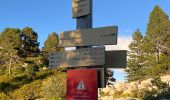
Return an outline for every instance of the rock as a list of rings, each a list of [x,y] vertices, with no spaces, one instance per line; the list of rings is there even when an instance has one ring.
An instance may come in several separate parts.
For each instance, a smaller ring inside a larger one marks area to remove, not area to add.
[[[109,95],[113,95],[117,92],[115,90],[111,90],[109,93]]]
[[[121,94],[126,95],[132,95],[134,93],[132,91],[128,89],[129,90],[126,90]]]
[[[166,76],[161,76],[161,81],[168,83],[170,86],[170,75],[164,75]]]
[[[106,88],[103,88],[102,91],[104,94],[109,94],[109,92],[113,89],[106,86]]]
[[[113,97],[111,96],[106,96],[99,98],[99,100],[113,100]]]
[[[140,82],[138,81],[131,82],[129,83],[117,82],[112,85],[114,86],[106,86],[106,88],[101,89],[100,93],[103,93],[104,94],[104,97],[102,97],[103,95],[99,94],[100,99],[98,100],[113,100],[113,97],[112,96],[117,93],[119,92],[119,94],[126,95],[130,95],[128,96],[134,95],[132,94],[136,91],[140,91],[147,90],[152,91],[153,89],[157,89],[155,90],[159,89],[155,86],[153,86],[152,81],[154,79],[150,78]],[[166,76],[161,76],[161,80],[164,82],[170,83],[170,75],[164,75]],[[129,98],[124,99],[126,98],[116,99],[114,97],[114,100],[137,100],[139,99]]]
[[[115,90],[120,92],[125,90],[129,87],[127,87],[127,83],[120,83],[115,85]]]

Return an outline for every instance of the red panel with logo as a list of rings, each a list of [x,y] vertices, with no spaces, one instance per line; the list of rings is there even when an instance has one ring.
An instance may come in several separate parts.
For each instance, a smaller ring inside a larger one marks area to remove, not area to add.
[[[67,73],[67,100],[97,100],[98,95],[97,94],[98,89],[97,76],[97,70],[95,69],[79,69],[77,70],[68,70]]]

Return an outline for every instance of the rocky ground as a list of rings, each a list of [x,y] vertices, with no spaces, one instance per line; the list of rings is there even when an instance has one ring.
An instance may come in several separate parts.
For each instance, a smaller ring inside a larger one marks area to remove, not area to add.
[[[114,85],[106,86],[106,88],[99,89],[98,95],[99,99],[100,100],[141,100],[137,98],[133,98],[129,96],[131,96],[135,94],[135,95],[139,95],[134,93],[137,91],[142,91],[146,89],[150,91],[154,90],[152,89],[157,90],[157,87],[156,86],[152,86],[154,85],[150,82],[154,79],[146,79],[148,80],[140,81],[142,82],[136,81],[130,83],[120,82],[115,82]],[[166,76],[161,76],[161,81],[164,82],[165,82],[169,84],[170,82],[170,75],[164,75]]]

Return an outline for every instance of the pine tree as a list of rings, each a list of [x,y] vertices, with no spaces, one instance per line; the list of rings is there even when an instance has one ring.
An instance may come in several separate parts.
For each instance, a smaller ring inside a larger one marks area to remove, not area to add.
[[[16,64],[17,64],[17,63],[21,65],[23,64],[20,61],[20,57],[18,55],[18,47],[19,49],[21,45],[20,36],[20,30],[18,29],[10,28],[6,28],[1,34],[0,40],[1,54],[1,63],[5,66],[7,67],[9,75],[10,73],[11,75],[11,71],[12,67],[15,67],[11,65]]]
[[[48,59],[48,54],[54,52],[58,51],[62,51],[63,49],[64,48],[60,48],[59,45],[59,40],[58,35],[54,32],[50,35],[48,35],[48,37],[44,43],[44,46],[42,52],[43,52],[44,64],[48,66],[48,60],[47,57]]]
[[[20,50],[22,50],[21,54],[23,55],[30,56],[37,56],[40,52],[39,47],[39,43],[37,42],[38,36],[36,32],[31,28],[28,27],[24,27],[26,28],[22,29],[20,36],[21,36],[22,42],[22,49]]]
[[[129,52],[128,56],[129,56],[127,69],[125,70],[127,73],[127,79],[130,83],[130,81],[138,80],[144,78],[143,76],[144,76],[143,70],[144,64],[144,53],[142,49],[143,41],[143,37],[139,29],[137,29],[134,33],[132,39],[132,41],[129,46],[130,51]]]
[[[54,31],[52,34],[48,36],[47,40],[45,41],[43,51],[47,53],[56,52],[54,51],[59,51],[62,49],[60,48],[59,47],[59,40],[58,36]]]
[[[145,44],[145,51],[147,52],[148,56],[148,67],[151,72],[148,72],[148,74],[157,75],[165,72],[170,69],[170,56],[169,58],[170,52],[170,45],[169,47],[170,41],[170,25],[169,21],[168,16],[159,6],[155,6],[153,10],[150,15],[149,20],[149,22],[147,26],[147,33],[145,39],[147,44]]]

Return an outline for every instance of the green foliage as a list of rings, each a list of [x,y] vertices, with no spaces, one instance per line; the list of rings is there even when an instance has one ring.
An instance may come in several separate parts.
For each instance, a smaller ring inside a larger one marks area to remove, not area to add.
[[[58,72],[56,73],[52,76],[43,81],[42,94],[44,97],[49,99],[50,98],[56,100],[63,98],[65,98],[66,94],[66,77],[65,73]]]
[[[145,100],[159,100],[168,98],[169,100],[170,96],[169,86],[167,83],[163,83],[160,78],[160,75],[162,75],[166,74],[170,72],[170,22],[168,16],[159,6],[155,6],[153,10],[150,15],[149,20],[147,27],[147,31],[145,36],[143,37],[138,29],[133,35],[133,38],[131,43],[129,46],[130,52],[129,50],[128,68],[126,69],[127,75],[128,73],[127,79],[129,82],[137,80],[141,80],[149,78],[153,78],[152,84],[158,88],[158,90],[154,89],[150,91],[146,89],[142,91],[135,91],[137,92],[136,96],[139,97],[143,98]],[[160,91],[164,91],[165,92],[160,92]]]
[[[37,42],[38,36],[36,32],[31,28],[27,27],[23,28],[25,29],[22,29],[20,36],[21,36],[22,44],[22,48],[20,50],[22,51],[20,52],[22,56],[24,55],[29,57],[32,56],[38,56],[38,55],[40,52],[39,47],[39,43]]]
[[[10,100],[10,97],[5,94],[6,93],[0,92],[0,100]]]
[[[28,66],[28,68],[27,68],[25,73],[26,73],[28,79],[32,80],[35,79],[36,75],[36,71],[38,71],[38,67],[36,66]]]
[[[127,68],[126,71],[128,75],[127,78],[128,81],[141,80],[147,78],[153,77],[159,75],[157,76],[168,73],[170,69],[170,45],[169,47],[170,41],[170,22],[168,18],[168,16],[159,6],[155,6],[149,17],[149,22],[147,26],[147,31],[145,36],[143,37],[138,29],[133,35],[133,38],[131,43],[129,46],[130,52],[129,50],[128,69]]]
[[[153,78],[155,79],[151,81],[154,87],[155,86],[159,89],[157,90],[163,89],[169,86],[167,83],[162,82],[159,76]]]
[[[128,81],[132,81],[137,80],[143,78],[144,74],[142,70],[144,69],[145,54],[144,53],[142,49],[143,43],[142,45],[143,41],[143,37],[140,31],[141,30],[136,30],[138,31],[134,32],[132,41],[130,45],[129,46],[130,52],[129,50],[128,56],[129,54],[128,65],[128,69],[124,70],[128,73],[127,79]]]
[[[0,65],[7,68],[5,69],[8,69],[8,74],[11,74],[11,68],[15,67],[11,65],[14,63],[17,64],[21,64],[20,60],[21,60],[18,55],[18,51],[17,48],[19,48],[21,44],[20,39],[20,31],[19,29],[11,28],[6,28],[1,34],[0,43],[1,49],[1,53],[0,55],[2,64]]]
[[[144,99],[145,100],[165,100],[163,99],[169,100],[170,96],[170,88],[168,85],[168,87],[157,90],[153,89],[152,91],[147,90],[147,89],[140,92],[140,97]]]
[[[10,52],[11,50],[11,52],[16,50],[16,48],[17,48],[21,45],[20,38],[20,30],[19,29],[11,28],[6,28],[1,34],[0,42],[0,46],[2,47],[4,52]]]
[[[57,51],[60,51],[62,49],[60,48],[59,47],[59,40],[58,36],[54,31],[52,34],[48,36],[47,40],[45,41],[43,50],[45,53],[49,53]]]
[[[50,35],[48,35],[48,37],[44,43],[44,46],[42,51],[44,59],[43,58],[44,62],[45,63],[43,64],[48,66],[48,55],[53,52],[60,51],[64,50],[62,49],[64,48],[60,48],[59,45],[59,39],[58,35],[54,32]]]
[[[162,74],[169,70],[170,62],[170,45],[169,47],[170,41],[170,25],[169,21],[168,16],[159,6],[155,6],[155,7],[151,13],[149,18],[149,22],[147,28],[147,33],[145,37],[145,50],[150,57],[149,56],[147,60],[148,62],[148,67],[150,67],[151,73],[155,72],[156,76],[158,74]]]
[[[31,28],[27,27],[21,30],[13,28],[6,28],[0,35],[0,100],[32,100],[37,98],[41,98],[45,96],[41,94],[43,88],[43,93],[49,94],[46,91],[45,87],[45,83],[49,87],[50,94],[46,96],[45,97],[50,97],[46,99],[61,99],[61,100],[65,97],[66,87],[66,77],[65,73],[66,69],[48,70],[48,69],[44,70],[43,67],[47,67],[44,63],[44,59],[41,54],[40,56],[39,48],[39,44],[37,41],[38,37],[37,33]],[[52,41],[52,45],[50,44],[51,47],[53,51],[58,51],[62,50],[58,47],[58,37],[56,33],[53,33],[51,36],[50,41]],[[46,50],[49,54],[51,51]],[[52,89],[56,87],[56,90]]]
[[[18,100],[33,100],[37,98],[38,98],[42,97],[40,95],[42,85],[42,81],[38,80],[31,83],[32,84],[27,84],[18,89],[13,92],[12,92],[10,96],[13,98],[11,99]]]
[[[26,28],[22,29],[22,33],[26,35],[28,37],[29,37],[35,41],[37,41],[38,37],[37,33],[34,31],[33,30],[33,29],[29,27],[24,27]]]

